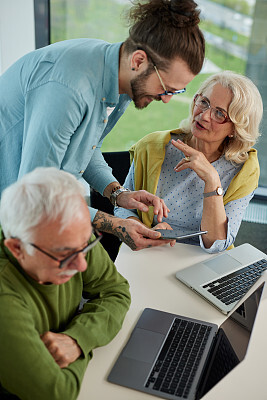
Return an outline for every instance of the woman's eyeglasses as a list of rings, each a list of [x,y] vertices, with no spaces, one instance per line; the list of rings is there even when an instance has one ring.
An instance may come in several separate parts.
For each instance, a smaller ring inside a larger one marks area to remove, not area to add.
[[[210,105],[209,99],[204,96],[201,94],[196,94],[194,98],[194,103],[196,107],[197,107],[203,112],[209,109],[210,109],[211,118],[215,121],[220,124],[223,124],[231,121],[228,115],[225,110],[221,109],[218,107],[215,108]]]

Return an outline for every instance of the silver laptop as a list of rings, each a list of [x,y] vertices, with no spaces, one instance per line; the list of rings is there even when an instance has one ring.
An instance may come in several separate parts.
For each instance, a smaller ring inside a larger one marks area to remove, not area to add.
[[[108,381],[156,396],[167,399],[183,399],[192,400],[199,399],[206,393],[244,359],[246,353],[265,281],[264,280],[253,292],[220,327],[214,324],[152,309],[145,309],[138,321],[127,343],[108,376]]]
[[[246,243],[207,260],[178,271],[176,277],[189,287],[207,300],[223,313],[228,314],[233,309],[248,290],[258,279],[267,267],[267,255],[251,245]]]

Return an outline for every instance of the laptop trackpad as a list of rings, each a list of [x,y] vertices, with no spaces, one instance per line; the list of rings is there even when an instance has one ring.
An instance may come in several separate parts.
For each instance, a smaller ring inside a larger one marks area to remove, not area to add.
[[[238,267],[242,264],[236,260],[232,257],[226,254],[224,254],[219,256],[205,262],[203,262],[204,265],[208,267],[215,272],[219,274],[225,274],[232,271],[233,270]]]
[[[162,343],[165,336],[159,333],[139,328],[136,328],[134,332],[126,346],[123,352],[123,356],[134,359],[140,361],[152,363],[154,360],[160,348]]]

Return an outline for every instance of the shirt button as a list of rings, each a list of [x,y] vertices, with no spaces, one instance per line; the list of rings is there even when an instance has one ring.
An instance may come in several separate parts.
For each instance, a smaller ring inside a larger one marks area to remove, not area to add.
[[[107,99],[104,97],[103,96],[102,101],[105,101]]]
[[[103,122],[106,123],[108,122],[108,119],[104,119]]]
[[[83,174],[84,172],[84,170],[82,170],[78,173]]]
[[[92,149],[96,149],[96,145],[94,145],[93,144]]]

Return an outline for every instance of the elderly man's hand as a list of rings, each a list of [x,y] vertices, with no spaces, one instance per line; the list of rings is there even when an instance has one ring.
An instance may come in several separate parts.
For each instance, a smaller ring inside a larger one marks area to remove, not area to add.
[[[138,190],[140,191],[123,192],[117,196],[117,204],[121,207],[128,209],[137,209],[144,212],[148,212],[149,206],[153,206],[154,210],[154,214],[158,216],[157,217],[158,222],[162,221],[163,216],[167,218],[169,210],[164,201],[157,196],[150,193],[145,190]]]
[[[62,368],[66,367],[70,364],[78,359],[82,352],[76,341],[69,336],[64,334],[59,333],[55,333],[48,331],[41,335],[40,337],[57,364]]]

